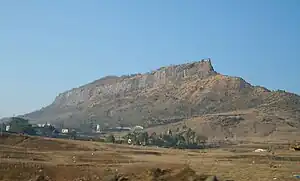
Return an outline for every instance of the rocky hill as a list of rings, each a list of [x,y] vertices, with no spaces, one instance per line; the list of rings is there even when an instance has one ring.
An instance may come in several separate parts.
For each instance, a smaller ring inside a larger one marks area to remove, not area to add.
[[[186,64],[163,67],[157,70],[148,73],[117,77],[118,76],[108,76],[100,79],[81,87],[73,89],[58,95],[52,104],[40,110],[24,115],[25,117],[30,119],[34,122],[46,122],[75,126],[79,126],[84,123],[94,120],[103,126],[112,125],[143,125],[147,127],[164,124],[167,124],[195,117],[199,117],[210,114],[214,114],[240,110],[255,110],[262,114],[272,116],[280,115],[282,119],[297,128],[300,128],[300,98],[298,95],[282,91],[271,91],[263,87],[253,86],[241,78],[223,75],[215,71],[213,67],[210,59]]]

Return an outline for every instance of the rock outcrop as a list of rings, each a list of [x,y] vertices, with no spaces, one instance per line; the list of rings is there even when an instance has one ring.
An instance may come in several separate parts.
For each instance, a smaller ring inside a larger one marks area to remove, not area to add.
[[[128,92],[143,89],[147,89],[156,88],[161,85],[172,84],[177,84],[184,80],[188,77],[194,76],[199,79],[207,77],[216,74],[211,63],[210,59],[197,62],[187,64],[164,67],[150,73],[118,77],[114,76],[108,76],[100,79],[92,83],[82,87],[71,90],[61,94],[56,98],[54,102],[55,106],[65,107],[68,106],[76,106],[84,104],[91,106],[101,97],[120,96],[124,96]]]

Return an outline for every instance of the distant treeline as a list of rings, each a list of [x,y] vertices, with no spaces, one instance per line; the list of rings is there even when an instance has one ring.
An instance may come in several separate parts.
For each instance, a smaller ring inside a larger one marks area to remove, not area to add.
[[[17,117],[12,117],[9,122],[5,124],[3,122],[0,126],[1,126],[1,130],[4,131],[11,133],[25,134],[28,135],[37,136],[52,137],[56,137],[67,138],[76,139],[76,132],[72,131],[70,133],[66,134],[60,134],[60,133],[54,126],[46,124],[42,127],[33,126],[33,125],[29,123],[29,120],[23,118]],[[6,126],[9,126],[9,130],[6,130]]]
[[[126,144],[139,145],[149,145],[170,148],[191,149],[201,148],[205,148],[206,146],[207,137],[199,135],[190,128],[185,128],[185,129],[179,132],[173,133],[170,129],[166,132],[158,134],[154,132],[149,135],[148,132],[132,132],[124,136],[122,140],[116,140],[114,136],[115,135],[110,134],[106,139],[107,142]]]

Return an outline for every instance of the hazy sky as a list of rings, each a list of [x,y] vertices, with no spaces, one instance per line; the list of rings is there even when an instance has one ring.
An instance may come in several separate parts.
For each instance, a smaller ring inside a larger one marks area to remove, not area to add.
[[[283,89],[300,94],[300,0],[294,0],[206,0],[90,0],[86,1],[78,0],[58,0],[54,1],[28,0],[1,0],[0,6],[0,117],[29,112],[51,103],[57,94],[77,86],[82,85],[106,75],[119,75],[131,73],[146,72],[166,65],[184,63],[190,60],[199,60],[203,58],[211,57],[213,65],[218,72],[229,75],[240,76],[254,85],[262,85],[272,89]]]

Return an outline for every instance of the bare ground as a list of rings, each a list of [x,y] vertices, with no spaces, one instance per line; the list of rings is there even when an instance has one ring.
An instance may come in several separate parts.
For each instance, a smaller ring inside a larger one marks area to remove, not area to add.
[[[131,180],[135,181],[140,180],[147,181],[162,180],[169,181],[190,180],[201,181],[208,175],[215,175],[221,180],[248,181],[265,181],[276,180],[280,181],[293,180],[298,180],[292,176],[300,173],[300,152],[290,151],[286,145],[273,145],[275,149],[273,154],[268,152],[258,153],[252,152],[255,148],[266,147],[269,145],[257,144],[240,145],[232,147],[220,149],[198,150],[181,150],[146,147],[107,144],[94,142],[89,142],[66,140],[50,139],[10,135],[0,137],[0,180],[7,181],[28,180],[37,181],[43,181],[47,180],[56,181],[87,181],[102,180],[106,181],[119,180]]]

